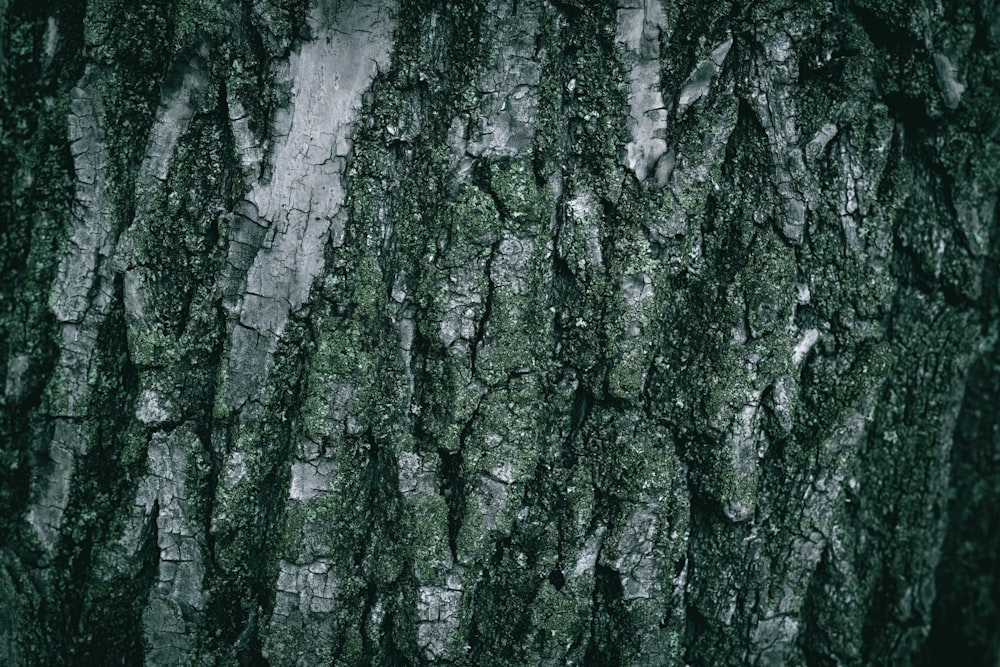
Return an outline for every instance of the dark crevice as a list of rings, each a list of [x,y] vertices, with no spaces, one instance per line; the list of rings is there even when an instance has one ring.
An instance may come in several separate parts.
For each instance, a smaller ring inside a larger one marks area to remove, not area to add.
[[[537,528],[524,527],[507,537],[500,537],[483,566],[483,574],[474,591],[469,592],[476,601],[469,627],[467,657],[469,666],[532,664],[523,653],[533,629],[530,606],[544,580],[533,575],[531,570],[537,566],[539,540],[544,538]],[[519,554],[527,558],[526,567],[519,559]]]
[[[453,562],[458,562],[457,545],[458,537],[464,518],[466,507],[466,497],[465,478],[463,472],[463,465],[464,459],[461,448],[454,452],[439,447],[437,451],[440,458],[441,468],[439,477],[440,491],[445,500],[448,510],[448,539]]]
[[[486,331],[492,312],[496,286],[492,273],[492,266],[499,250],[500,240],[495,240],[491,246],[484,270],[488,282],[487,293],[482,316],[477,323],[473,338],[470,342],[470,374],[474,379],[477,375],[477,365],[478,351],[486,336]]]
[[[118,573],[108,582],[93,573],[94,560],[120,538],[114,519],[116,509],[129,503],[134,496],[145,463],[136,450],[137,441],[143,441],[141,430],[132,427],[130,410],[120,408],[134,406],[139,384],[137,371],[132,363],[124,335],[125,326],[122,279],[118,275],[113,290],[113,299],[109,314],[99,328],[95,348],[95,377],[84,430],[88,450],[76,460],[76,468],[53,565],[56,592],[41,617],[53,637],[59,638],[51,650],[74,661],[102,663],[121,653],[141,654],[142,627],[137,613],[143,606],[151,579],[146,577],[146,560],[141,552],[124,572]],[[158,559],[154,524],[151,548]]]
[[[892,91],[885,94],[883,98],[890,115],[904,126],[916,134],[922,133],[932,129],[937,122],[929,116],[923,100],[911,94],[900,91]]]
[[[590,417],[592,409],[596,402],[596,399],[587,387],[580,383],[575,390],[570,412],[570,429],[569,438],[571,439],[583,429],[588,418]]]
[[[922,40],[916,35],[900,26],[892,24],[885,12],[875,11],[851,1],[849,9],[857,18],[862,27],[868,35],[874,45],[899,50],[914,50],[923,48]],[[891,12],[891,7],[886,8]]]
[[[595,582],[592,596],[590,636],[583,664],[615,667],[622,664],[622,656],[628,625],[628,617],[623,598],[624,593],[619,572],[602,563],[599,558],[595,568]]]
[[[990,352],[977,360],[971,367],[951,453],[951,496],[948,509],[948,531],[942,549],[942,558],[936,572],[936,596],[932,607],[933,623],[917,664],[923,667],[945,664],[960,664],[972,667],[995,667],[1000,649],[1000,637],[995,630],[1000,620],[1000,524],[994,510],[1000,497],[1000,476],[997,472],[997,448],[982,445],[999,442],[1000,426],[995,407],[1000,394],[996,379],[1000,365],[999,347],[994,343]]]

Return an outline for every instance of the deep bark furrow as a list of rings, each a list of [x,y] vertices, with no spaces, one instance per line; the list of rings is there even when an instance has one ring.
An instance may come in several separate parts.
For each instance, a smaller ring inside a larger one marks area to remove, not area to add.
[[[271,664],[932,665],[948,656],[991,667],[997,659],[996,427],[1000,147],[1000,34],[995,0],[908,6],[867,0],[739,5],[674,1],[252,2],[94,0],[39,7],[17,0],[0,8],[0,367],[5,375],[0,442],[0,662],[7,664]]]

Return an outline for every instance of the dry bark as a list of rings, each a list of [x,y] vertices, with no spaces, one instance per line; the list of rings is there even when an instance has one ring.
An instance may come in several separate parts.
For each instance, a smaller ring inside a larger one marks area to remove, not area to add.
[[[703,3],[680,0],[397,2],[151,0],[36,3],[0,3],[0,193],[0,368],[5,369],[0,448],[0,661],[5,664],[930,665],[951,657],[969,665],[995,665],[1000,434],[997,341],[1000,13],[995,3],[803,2]]]

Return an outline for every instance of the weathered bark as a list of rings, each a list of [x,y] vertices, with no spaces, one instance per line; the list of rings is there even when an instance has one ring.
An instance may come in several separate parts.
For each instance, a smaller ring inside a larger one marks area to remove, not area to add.
[[[999,470],[998,241],[1000,11],[993,0],[966,3],[824,2],[697,3],[680,0],[397,2],[150,0],[39,3],[15,0],[2,5],[0,367],[4,369],[0,527],[0,662],[6,664],[927,665],[958,656],[963,665],[996,665]]]

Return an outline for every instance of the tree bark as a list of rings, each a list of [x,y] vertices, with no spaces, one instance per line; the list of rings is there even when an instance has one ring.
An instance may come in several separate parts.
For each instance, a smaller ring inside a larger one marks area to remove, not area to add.
[[[1000,10],[994,0],[963,3],[600,1],[91,0],[87,2],[0,2],[0,212],[0,369],[4,369],[0,481],[0,660],[3,664],[292,665],[933,665],[997,665],[1000,475],[997,192],[1000,181]]]

